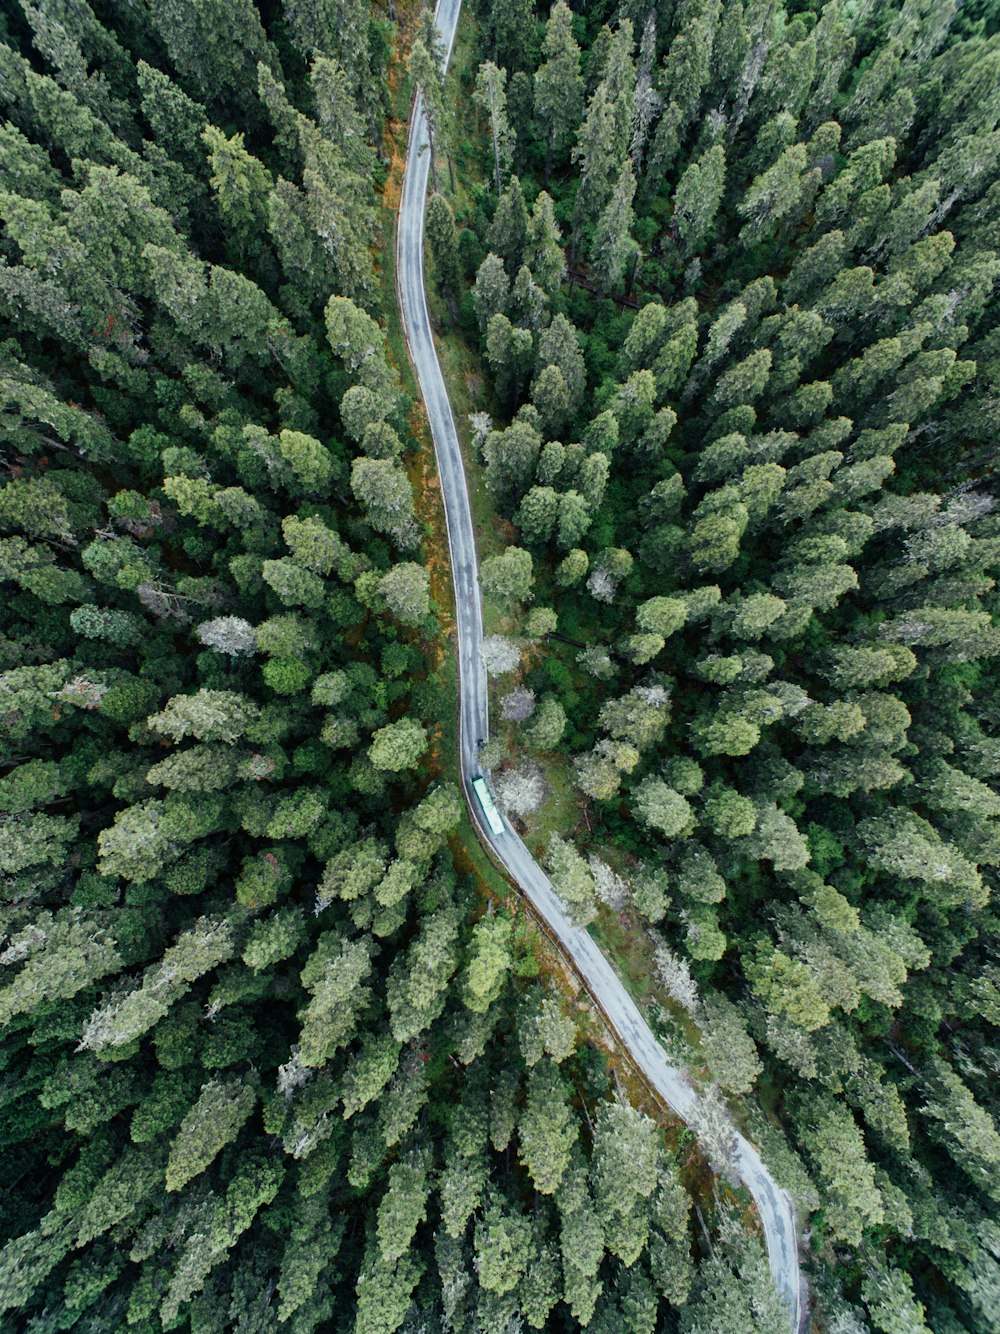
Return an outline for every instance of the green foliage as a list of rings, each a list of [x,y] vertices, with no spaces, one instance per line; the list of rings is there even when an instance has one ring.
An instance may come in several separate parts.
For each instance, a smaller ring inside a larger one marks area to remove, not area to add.
[[[396,772],[415,767],[426,749],[427,741],[427,731],[416,719],[402,719],[398,722],[388,725],[375,732],[368,755],[376,769]]]
[[[436,627],[405,453],[414,445],[374,270],[393,24],[362,0],[164,0],[146,9],[25,3],[0,27],[4,248],[0,277],[0,581],[3,1151],[12,1179],[0,1210],[0,1323],[9,1328],[413,1328],[783,1329],[762,1251],[721,1209],[703,1210],[712,1253],[694,1265],[687,1193],[648,1120],[607,1095],[603,1068],[504,910],[485,913],[450,858],[464,799],[436,774],[448,752]],[[488,0],[472,65],[446,84],[430,14],[420,17],[411,66],[431,116],[434,171],[459,188],[428,203],[427,238],[451,319],[481,339],[497,426],[475,427],[489,496],[526,546],[483,563],[484,589],[510,622],[491,643],[491,668],[522,669],[538,704],[516,736],[579,788],[578,821],[548,843],[552,878],[575,921],[627,912],[658,923],[677,969],[688,968],[703,1067],[728,1092],[766,1094],[760,1152],[797,1194],[830,1327],[991,1330],[996,1302],[996,927],[988,899],[998,853],[995,455],[998,53],[989,7],[713,3],[599,10]]]
[[[577,1137],[577,1129],[567,1101],[567,1087],[556,1066],[548,1061],[542,1061],[533,1067],[529,1075],[526,1104],[519,1125],[520,1154],[538,1191],[547,1195],[556,1191],[569,1163],[573,1145]]]
[[[166,1170],[166,1187],[168,1191],[179,1191],[193,1178],[205,1170],[224,1146],[233,1140],[252,1113],[256,1100],[253,1090],[239,1082],[213,1081],[203,1086],[196,1101],[182,1120],[178,1133],[171,1143]]]
[[[714,1078],[745,1094],[762,1072],[794,1151],[818,1168],[813,1232],[827,1234],[823,1279],[877,1328],[988,1328],[960,1267],[993,1264],[977,1241],[955,1242],[956,1228],[995,1228],[995,1195],[987,1180],[997,1103],[986,1077],[990,1032],[958,999],[995,969],[995,929],[986,894],[999,853],[995,749],[997,521],[986,481],[996,461],[987,408],[996,362],[996,322],[984,307],[997,272],[995,96],[984,118],[958,92],[968,78],[991,84],[997,55],[943,10],[853,23],[834,7],[724,5],[660,8],[636,43],[626,6],[610,26],[554,5],[534,73],[535,128],[489,240],[518,272],[504,240],[529,163],[573,232],[566,259],[573,285],[545,286],[552,319],[535,337],[535,376],[527,386],[508,342],[488,358],[510,426],[486,437],[487,488],[532,552],[535,597],[553,609],[573,651],[550,638],[529,687],[555,686],[561,718],[545,698],[517,739],[555,776],[551,748],[567,737],[581,817],[572,839],[559,827],[547,850],[553,880],[571,913],[586,922],[602,847],[610,838],[629,859],[631,905],[668,935],[672,956],[715,985],[696,1018]],[[707,1268],[682,1323],[692,1329],[779,1327],[757,1257],[735,1252]],[[565,1294],[573,1320],[624,1329],[624,1291],[601,1294],[594,1266],[568,1262],[572,1224],[563,1243]],[[581,392],[571,381],[564,310],[585,352]],[[957,1126],[972,1148],[958,1165],[975,1198],[953,1182]],[[520,319],[509,289],[497,284],[492,316]],[[864,1237],[864,1277],[842,1257]],[[940,1267],[944,1232],[964,1257]]]

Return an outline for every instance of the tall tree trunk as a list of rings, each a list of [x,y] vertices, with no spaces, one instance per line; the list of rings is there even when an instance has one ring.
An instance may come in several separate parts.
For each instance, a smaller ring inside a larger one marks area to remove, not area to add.
[[[491,125],[494,157],[495,179],[495,185],[498,198],[501,193],[501,181],[498,142],[498,136],[496,119],[495,100],[491,96]]]
[[[435,151],[434,144],[434,134],[430,118],[427,118],[428,132],[428,139],[433,193],[439,193],[439,185]]]
[[[637,250],[634,256],[627,281],[625,291],[625,296],[626,300],[631,298],[633,286],[637,275],[641,257],[641,253]]]

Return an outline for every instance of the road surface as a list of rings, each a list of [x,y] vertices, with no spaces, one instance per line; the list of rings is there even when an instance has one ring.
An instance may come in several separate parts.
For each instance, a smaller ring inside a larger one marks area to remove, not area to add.
[[[663,1051],[617,974],[588,932],[571,924],[548,878],[513,829],[494,836],[485,825],[471,789],[471,780],[481,773],[476,742],[489,736],[487,680],[481,653],[483,633],[476,544],[462,455],[450,403],[435,350],[424,291],[424,213],[430,164],[426,126],[419,92],[413,102],[408,149],[397,227],[397,286],[402,318],[411,357],[427,411],[437,459],[447,523],[455,597],[460,688],[460,722],[459,745],[462,784],[480,836],[552,934],[631,1059],[663,1101],[685,1122],[690,1121],[698,1096],[682,1072],[668,1063]],[[788,1305],[792,1330],[799,1331],[803,1320],[795,1211],[789,1195],[776,1185],[755,1149],[740,1137],[736,1157],[736,1171],[754,1199],[763,1225],[771,1267],[778,1288]],[[435,17],[445,45],[445,64],[450,56],[462,0],[439,0]]]

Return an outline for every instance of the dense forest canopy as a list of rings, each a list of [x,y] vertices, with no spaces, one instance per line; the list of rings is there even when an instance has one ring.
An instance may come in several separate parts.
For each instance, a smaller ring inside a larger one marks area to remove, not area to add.
[[[474,18],[476,57],[445,85],[428,12],[338,0],[19,0],[0,11],[0,792],[0,1326],[18,1331],[289,1331],[778,1334],[787,1327],[744,1201],[726,1186],[728,1117],[741,1116],[811,1228],[808,1274],[831,1331],[991,1331],[1000,1305],[997,922],[989,901],[998,843],[995,445],[1000,201],[1000,36],[991,0],[668,0],[534,8],[529,0],[483,0]],[[498,738],[484,755],[505,811],[529,821],[554,774],[569,776],[587,818],[547,841],[546,864],[576,917],[612,913],[654,936],[672,1050],[710,1075],[700,1138],[719,1172],[632,1102],[514,912],[480,895],[456,840],[463,800],[441,761],[455,690],[432,590],[406,375],[392,331],[389,217],[399,178],[387,118],[405,114],[407,62],[432,116],[435,172],[426,228],[443,320],[484,357],[492,406],[472,423],[491,500],[517,539],[483,563]]]
[[[382,145],[397,27],[362,0],[255,5],[249,0],[23,0],[0,14],[0,431],[0,751],[0,1124],[6,1180],[0,1198],[0,1326],[24,1331],[390,1331],[597,1327],[651,1331],[661,1311],[709,1302],[730,1289],[781,1329],[759,1242],[720,1214],[715,1258],[701,1277],[686,1184],[700,1161],[625,1100],[509,910],[484,902],[449,850],[463,802],[441,766],[442,724],[454,711],[411,482],[410,407],[386,341],[387,150]]]
[[[700,1032],[674,1043],[728,1095],[758,1094],[785,1133],[771,1138],[774,1166],[810,1213],[814,1277],[831,1329],[994,1330],[1000,1311],[1000,1137],[997,1130],[998,922],[989,896],[1000,860],[996,458],[1000,341],[995,293],[1000,267],[1000,44],[996,5],[852,0],[637,0],[535,11],[529,0],[486,0],[480,65],[466,92],[481,112],[481,182],[431,236],[440,289],[491,373],[493,404],[471,420],[486,487],[512,538],[481,570],[494,637],[487,642],[501,732],[486,751],[500,803],[532,839],[547,790],[575,787],[578,826],[548,836],[551,876],[580,923],[621,915],[653,934],[661,982]]]

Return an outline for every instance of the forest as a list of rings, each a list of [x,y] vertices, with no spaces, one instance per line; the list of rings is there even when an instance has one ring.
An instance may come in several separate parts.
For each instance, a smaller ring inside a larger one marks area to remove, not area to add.
[[[788,1334],[747,1198],[728,1180],[725,1127],[737,1119],[800,1204],[817,1330],[988,1334],[1000,1309],[1000,1137],[994,1124],[1000,984],[990,887],[1000,855],[994,444],[1000,345],[993,295],[1000,268],[1000,23],[990,0],[610,0],[535,8],[529,0],[482,0],[462,16],[461,60],[446,83],[430,12],[400,0],[14,0],[0,8],[0,890],[0,1329],[26,1332],[564,1334]],[[716,1121],[693,1132],[664,1120],[627,1072],[516,902],[477,874],[452,755],[455,682],[417,405],[393,308],[392,229],[409,92],[418,83],[432,118],[435,169],[426,226],[438,328],[477,358],[488,383],[468,432],[504,546],[481,563],[498,726],[483,757],[506,815],[529,833],[555,785],[571,785],[577,814],[538,849],[577,921],[623,921],[655,958],[663,1043],[701,1072]]]
[[[699,1152],[629,1098],[597,1032],[505,898],[484,896],[457,839],[464,805],[444,755],[455,703],[419,504],[414,408],[391,337],[393,184],[389,110],[406,120],[406,59],[421,15],[342,0],[255,5],[249,0],[26,0],[0,10],[0,375],[2,382],[0,505],[0,1144],[0,1326],[5,1332],[352,1331],[654,1330],[662,1320],[707,1330],[720,1300],[763,1329],[784,1329],[760,1243],[731,1193],[716,1207]]]
[[[703,0],[533,8],[527,0],[491,0],[480,12],[480,58],[462,92],[481,129],[475,181],[450,202],[445,171],[427,217],[443,323],[471,345],[491,389],[469,420],[470,447],[506,540],[481,563],[497,733],[484,753],[500,803],[542,860],[576,921],[625,940],[624,970],[641,934],[663,999],[655,1007],[665,1043],[748,1130],[809,1221],[808,1260],[821,1329],[985,1333],[1000,1321],[1000,1137],[997,1130],[998,921],[989,897],[1000,855],[996,457],[1000,333],[994,296],[1000,269],[1000,16],[990,4]],[[440,98],[439,154],[455,144],[447,97]]]

